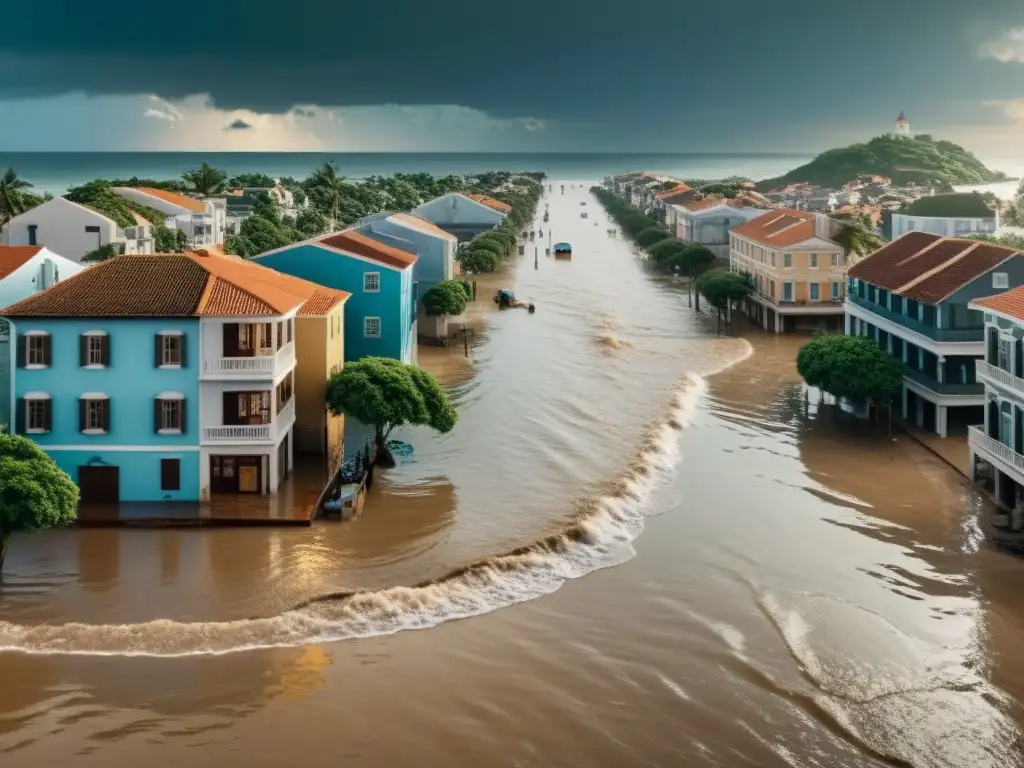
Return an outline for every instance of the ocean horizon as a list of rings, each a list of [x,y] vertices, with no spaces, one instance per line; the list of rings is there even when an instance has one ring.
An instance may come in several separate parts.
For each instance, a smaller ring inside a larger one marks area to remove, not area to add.
[[[544,171],[551,180],[595,182],[609,175],[639,170],[687,179],[718,179],[736,175],[758,180],[779,176],[811,160],[816,155],[785,153],[717,153],[469,152],[313,152],[81,151],[77,152],[0,152],[0,168],[11,167],[37,191],[60,195],[70,188],[98,178],[174,179],[205,162],[230,174],[262,172],[276,178],[286,177],[303,178],[326,161],[335,161],[342,175],[355,181],[373,175],[424,172],[439,176],[449,174],[465,175],[495,170],[522,171]],[[981,158],[988,167],[1003,171],[1017,178],[1024,176],[1024,156]],[[1011,197],[1017,182],[1005,182],[995,185],[983,185],[1001,197]]]

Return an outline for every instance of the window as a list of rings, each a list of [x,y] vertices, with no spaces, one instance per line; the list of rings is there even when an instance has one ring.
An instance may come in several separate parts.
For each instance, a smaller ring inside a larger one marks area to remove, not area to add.
[[[86,233],[95,234],[100,234],[101,230],[99,226],[91,225],[93,226],[85,226],[84,230]]]
[[[782,301],[793,301],[794,285],[792,282],[783,282],[783,290]]]
[[[52,426],[52,418],[51,401],[48,395],[41,393],[27,393],[24,399],[24,431],[28,433],[33,434],[49,432]]]
[[[29,245],[33,246],[37,245],[37,235],[38,225],[28,225],[28,231]]]
[[[364,292],[380,292],[380,272],[368,272],[364,274],[364,284],[363,288]]]
[[[997,273],[993,273],[992,278],[993,278],[992,285],[994,289],[1009,289],[1008,273],[1002,272]]]
[[[834,300],[841,298],[841,283],[837,282],[831,282],[831,298]]]
[[[25,357],[24,361],[27,367],[48,367],[51,363],[51,340],[49,334],[38,332],[31,332],[25,336]]]
[[[161,471],[161,491],[176,491],[180,490],[180,468],[181,464],[180,459],[161,459],[160,469]]]
[[[80,337],[80,367],[106,367],[109,363],[109,344],[107,335],[100,331],[82,333]]]
[[[998,358],[998,367],[1007,372],[1013,373],[1012,366],[1013,352],[1012,347],[1013,343],[1011,340],[1000,338],[999,343]]]
[[[837,267],[841,265],[840,258],[841,254],[831,254],[831,267]]]
[[[88,393],[79,398],[79,409],[80,431],[86,434],[103,434],[110,431],[110,404],[107,395]]]
[[[783,268],[791,268],[793,265],[793,255],[790,253],[784,253],[783,256]]]
[[[287,343],[291,343],[293,341],[294,329],[294,319],[289,319],[287,322]]]
[[[820,284],[812,282],[808,285],[810,285],[810,301],[820,301]]]
[[[155,367],[183,367],[185,358],[184,352],[185,346],[185,337],[177,332],[168,331],[157,334],[155,338]]]
[[[289,373],[277,386],[276,390],[277,396],[277,403],[276,412],[278,415],[291,400],[293,395],[294,385],[293,373]]]
[[[176,434],[184,432],[185,401],[179,393],[162,393],[155,398],[154,415],[154,430],[159,434]]]
[[[818,268],[818,253],[810,253],[809,256],[809,268],[814,269]]]
[[[364,317],[364,336],[367,338],[381,338],[381,317]]]

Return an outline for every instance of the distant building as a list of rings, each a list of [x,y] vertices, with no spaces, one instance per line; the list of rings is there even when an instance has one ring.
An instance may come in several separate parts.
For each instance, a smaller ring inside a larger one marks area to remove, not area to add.
[[[832,330],[840,328],[843,311],[842,304],[847,264],[847,257],[842,246],[833,239],[834,222],[826,215],[788,209],[776,209],[730,230],[730,267],[732,271],[748,275],[755,281],[755,289],[744,302],[744,311],[763,327],[776,333],[793,330]]]
[[[982,197],[976,193],[952,193],[919,198],[910,204],[904,212],[894,213],[892,217],[892,237],[897,238],[911,231],[921,231],[945,237],[967,237],[978,234],[995,235],[1000,225],[998,212],[989,208]]]
[[[3,229],[0,243],[13,246],[44,246],[52,252],[79,263],[84,255],[104,245],[113,244],[119,254],[149,254],[154,252],[155,245],[151,223],[139,215],[133,213],[134,225],[122,228],[118,223],[96,210],[61,197],[57,197],[11,219]]]
[[[728,259],[730,234],[732,229],[764,214],[765,210],[743,205],[742,201],[710,197],[671,205],[666,209],[671,211],[676,237],[685,242],[699,243],[711,249],[719,259]]]
[[[895,124],[895,133],[899,136],[911,136],[911,131],[909,122],[905,116],[904,112],[901,110]]]
[[[223,198],[214,198],[199,200],[183,195],[159,189],[143,187],[112,187],[111,192],[127,199],[154,209],[166,216],[165,224],[168,228],[184,231],[190,247],[199,248],[212,245],[222,245],[224,241],[226,217],[226,205]]]
[[[904,369],[902,408],[903,418],[943,437],[952,432],[966,433],[967,426],[983,421],[984,389],[977,377],[976,363],[985,353],[985,319],[971,303],[995,292],[1024,284],[1024,254],[1012,249],[976,240],[947,238],[922,232],[911,232],[873,252],[849,270],[846,303],[846,334],[869,336],[901,362]]]
[[[511,210],[506,204],[483,195],[468,195],[460,193],[449,193],[425,202],[410,213],[423,218],[464,242],[471,240],[476,235],[499,226]]]

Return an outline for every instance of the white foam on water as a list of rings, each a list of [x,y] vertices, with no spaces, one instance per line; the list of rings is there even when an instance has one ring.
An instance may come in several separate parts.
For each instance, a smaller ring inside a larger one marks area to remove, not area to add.
[[[181,622],[164,619],[132,624],[94,625],[81,623],[29,626],[0,621],[0,650],[38,654],[168,657],[227,654],[248,650],[295,646],[386,635],[404,630],[425,629],[444,622],[480,615],[551,593],[568,580],[623,563],[635,554],[631,544],[642,531],[654,490],[672,479],[680,459],[679,432],[692,421],[707,384],[703,378],[691,373],[676,392],[668,415],[649,430],[638,458],[620,481],[616,494],[595,499],[591,509],[564,532],[515,551],[481,560],[432,583],[317,598],[278,616],[221,622]],[[748,344],[742,360],[752,352]]]

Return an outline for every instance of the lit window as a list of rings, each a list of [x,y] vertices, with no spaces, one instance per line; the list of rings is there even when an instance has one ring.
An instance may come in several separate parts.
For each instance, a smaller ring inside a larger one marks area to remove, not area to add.
[[[380,292],[380,272],[368,272],[364,274],[364,292]]]
[[[364,336],[367,338],[381,338],[381,321],[380,317],[364,317]]]

